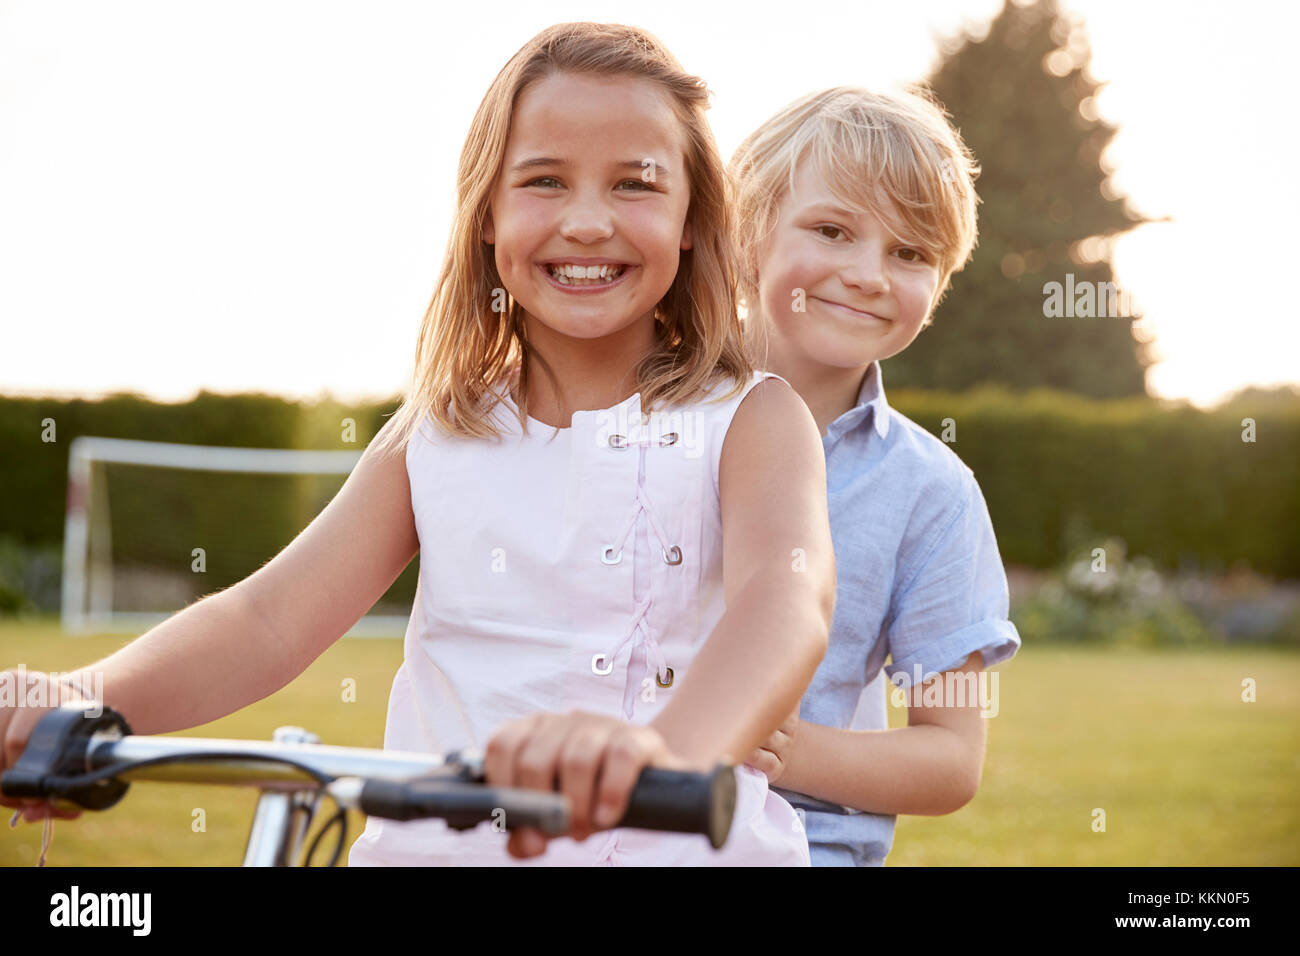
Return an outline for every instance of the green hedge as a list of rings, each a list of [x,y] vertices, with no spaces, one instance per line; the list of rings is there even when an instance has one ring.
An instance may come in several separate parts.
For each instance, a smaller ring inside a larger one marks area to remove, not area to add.
[[[1039,567],[1053,567],[1084,542],[1111,535],[1125,539],[1130,554],[1150,557],[1160,568],[1215,570],[1241,565],[1269,574],[1300,578],[1300,401],[1243,400],[1209,411],[1146,399],[1096,401],[1048,391],[1013,394],[996,388],[957,394],[891,391],[890,402],[901,412],[940,437],[944,418],[954,419],[956,441],[949,445],[974,472],[987,499],[1004,561]],[[1255,421],[1255,442],[1243,442],[1244,418]]]
[[[84,435],[220,446],[362,450],[397,405],[397,398],[384,403],[352,406],[332,401],[301,403],[263,394],[223,395],[203,392],[187,403],[160,403],[132,394],[115,395],[99,401],[0,397],[0,478],[0,531],[28,544],[62,541],[69,447],[74,438]],[[356,420],[356,443],[344,443],[340,423],[345,416]],[[54,419],[56,442],[42,442],[43,420]]]
[[[16,398],[0,398],[0,479],[0,540],[28,555],[62,543],[69,451],[73,439],[82,435],[208,445],[361,451],[367,445],[398,401],[354,407],[333,401],[300,403],[262,394],[222,395],[204,392],[188,403],[159,403],[134,395],[118,395],[99,401]],[[136,481],[134,465],[115,465],[99,473],[111,505],[115,562],[180,573],[192,600],[237,583],[276,554],[321,511],[342,484],[345,476],[272,476],[175,471],[163,477],[151,468],[152,481]],[[380,604],[409,606],[414,590],[414,563]],[[192,548],[203,547],[207,567],[201,576],[190,571]],[[26,603],[49,609],[48,596],[23,588]],[[342,420],[355,420],[355,442],[344,441]],[[43,441],[44,421],[53,419],[55,442]],[[7,576],[7,594],[14,590],[12,573]]]
[[[1148,556],[1161,567],[1213,570],[1241,564],[1266,574],[1300,578],[1300,402],[1245,398],[1210,412],[1143,399],[1096,401],[1054,392],[1009,393],[995,388],[959,394],[890,390],[890,401],[898,410],[939,436],[946,418],[953,419],[957,440],[949,445],[973,470],[988,500],[1004,561],[1044,568],[1056,566],[1077,546],[1100,535],[1124,538],[1130,554]],[[94,401],[0,397],[0,532],[31,546],[62,542],[68,444],[81,434],[213,445],[360,450],[373,437],[398,400],[355,406],[332,401],[299,403],[270,396],[201,394],[190,402],[169,405],[126,394]],[[276,541],[296,533],[323,504],[319,492],[300,490],[289,496],[247,493],[247,525],[268,528]],[[218,519],[178,509],[167,519],[180,524]],[[340,422],[347,416],[356,420],[356,444],[343,442]],[[41,442],[41,421],[49,417],[56,421],[57,442]],[[1242,442],[1242,418],[1255,419],[1256,442]],[[156,515],[166,504],[156,500],[134,503]],[[235,566],[207,579],[216,587],[218,578],[241,573]],[[129,506],[124,492],[113,506]]]

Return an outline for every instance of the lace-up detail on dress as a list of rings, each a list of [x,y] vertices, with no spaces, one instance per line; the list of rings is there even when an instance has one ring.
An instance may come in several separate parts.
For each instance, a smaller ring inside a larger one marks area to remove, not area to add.
[[[644,514],[650,531],[658,545],[664,564],[671,566],[681,565],[684,557],[680,546],[669,541],[656,517],[645,482],[645,469],[647,448],[675,444],[678,436],[674,433],[669,433],[658,439],[648,436],[634,441],[621,434],[609,435],[609,448],[622,451],[635,446],[639,455],[635,498],[616,542],[602,549],[601,560],[607,566],[621,563],[628,540],[634,535],[640,516]],[[643,653],[644,664],[639,673],[634,672],[629,658],[629,672],[623,699],[623,716],[630,720],[633,716],[636,697],[644,681],[653,673],[658,687],[667,688],[673,684],[673,670],[668,665],[647,615],[654,605],[654,589],[649,587],[646,594],[635,606],[627,633],[606,660],[605,666],[611,668],[612,662],[631,644],[631,654],[639,646]],[[620,842],[620,831],[612,830],[605,833],[593,862],[599,864],[611,864]]]
[[[650,531],[658,544],[664,565],[680,566],[684,559],[682,548],[668,539],[656,517],[648,492],[645,479],[647,449],[675,444],[678,436],[671,432],[659,437],[650,435],[634,440],[620,434],[609,435],[608,445],[611,449],[622,451],[635,447],[639,456],[635,497],[617,540],[602,549],[601,560],[604,565],[616,565],[622,562],[629,537],[633,536],[640,516],[644,514]],[[654,589],[649,589],[646,594],[635,606],[629,626],[623,638],[604,661],[607,667],[631,644],[633,653],[639,646],[643,654],[644,665],[639,674],[633,674],[629,659],[629,674],[623,701],[623,716],[630,719],[633,715],[636,695],[645,679],[654,674],[658,688],[669,688],[673,682],[673,669],[669,667],[647,615],[654,606]]]

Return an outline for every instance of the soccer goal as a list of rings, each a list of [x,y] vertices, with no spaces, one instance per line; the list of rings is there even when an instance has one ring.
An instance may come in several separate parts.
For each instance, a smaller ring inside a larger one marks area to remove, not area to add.
[[[338,491],[361,456],[361,452],[219,447],[81,436],[71,443],[65,524],[61,624],[70,634],[99,631],[142,633],[202,597],[235,584],[265,564],[306,527]],[[348,633],[355,636],[403,636],[414,596],[418,562],[413,561],[379,602]]]

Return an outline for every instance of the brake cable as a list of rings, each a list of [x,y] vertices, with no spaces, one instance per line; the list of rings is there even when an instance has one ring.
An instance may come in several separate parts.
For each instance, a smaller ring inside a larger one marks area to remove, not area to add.
[[[188,754],[174,754],[137,760],[71,776],[50,775],[42,777],[42,788],[50,795],[63,795],[80,791],[89,785],[113,778],[125,772],[145,766],[171,763],[234,759],[262,761],[290,766],[305,772],[319,783],[322,791],[328,792],[328,785],[336,779],[302,762],[283,756],[230,751],[226,752],[213,751]],[[346,809],[330,794],[338,809],[317,835],[308,852],[304,864],[308,867],[321,838],[337,821],[341,824],[338,841],[328,866],[334,867],[341,856],[347,833]],[[46,816],[40,857],[36,866],[44,866],[46,852],[52,840],[53,816]],[[14,828],[23,811],[19,809],[9,823]]]

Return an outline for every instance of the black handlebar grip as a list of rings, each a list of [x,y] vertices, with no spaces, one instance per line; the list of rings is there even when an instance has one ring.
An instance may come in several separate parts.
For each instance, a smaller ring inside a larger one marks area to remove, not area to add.
[[[568,801],[560,795],[538,791],[506,790],[436,778],[418,779],[407,781],[365,780],[359,799],[359,808],[368,815],[403,821],[433,817],[444,819],[452,829],[469,829],[485,821],[501,821],[507,829],[533,827],[552,837],[566,833],[570,826]]]
[[[7,797],[49,799],[57,805],[74,806],[92,810],[105,810],[120,801],[128,789],[128,782],[115,779],[102,779],[70,789],[51,786],[60,778],[77,776],[86,772],[85,755],[92,735],[102,733],[122,736],[131,735],[131,728],[119,713],[105,706],[96,717],[88,716],[88,704],[83,703],[65,703],[44,713],[30,732],[25,749],[12,768],[0,775],[0,793]]]
[[[567,833],[571,824],[567,799],[557,793],[486,787],[478,767],[474,767],[460,780],[443,777],[420,778],[402,782],[367,778],[359,796],[359,807],[365,814],[402,821],[430,817],[442,818],[454,829],[468,829],[484,821],[500,819],[507,829],[534,827],[553,837]],[[681,833],[704,834],[715,849],[723,846],[730,831],[736,803],[736,782],[733,768],[720,763],[712,772],[704,773],[644,767],[630,796],[628,809],[616,826]]]
[[[705,834],[715,850],[723,845],[730,830],[736,802],[736,782],[733,768],[720,763],[710,774],[649,767],[643,769],[630,797],[628,810],[616,826],[676,832]]]

